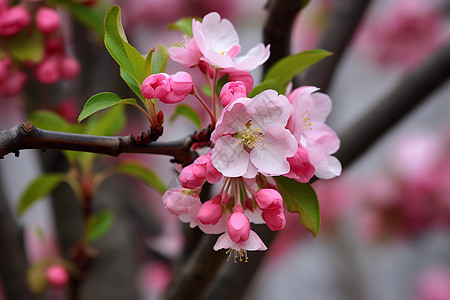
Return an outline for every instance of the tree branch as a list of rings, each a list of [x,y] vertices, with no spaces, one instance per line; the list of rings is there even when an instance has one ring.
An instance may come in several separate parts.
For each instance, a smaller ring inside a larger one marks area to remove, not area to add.
[[[319,62],[308,69],[300,78],[301,85],[310,85],[320,87],[321,91],[326,93],[331,82],[333,74],[347,48],[350,43],[355,32],[358,27],[371,0],[337,0],[334,4],[330,18],[317,48],[327,50],[333,52],[333,55],[324,60]]]
[[[195,158],[195,153],[190,150],[193,143],[209,141],[210,132],[209,128],[196,133],[178,141],[168,142],[154,142],[146,144],[136,144],[131,136],[108,137],[50,131],[37,128],[28,122],[17,125],[9,130],[0,132],[0,159],[10,153],[14,153],[18,156],[19,150],[28,149],[39,149],[46,150],[50,149],[71,150],[96,153],[117,156],[123,153],[136,153],[159,154],[172,156],[175,162],[186,164],[192,162]]]

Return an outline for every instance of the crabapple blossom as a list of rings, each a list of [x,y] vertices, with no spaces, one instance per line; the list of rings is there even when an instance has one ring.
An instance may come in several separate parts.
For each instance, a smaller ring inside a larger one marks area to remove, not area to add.
[[[227,232],[223,233],[218,239],[216,243],[213,248],[216,251],[223,249],[228,249],[227,254],[231,254],[234,253],[234,260],[236,263],[238,258],[242,262],[244,258],[246,262],[248,258],[247,255],[247,251],[263,251],[268,249],[263,242],[257,234],[252,230],[250,230],[249,236],[247,240],[237,243],[232,240]]]
[[[250,223],[248,218],[243,212],[243,208],[239,203],[235,208],[233,213],[228,220],[227,226],[229,237],[230,235],[231,240],[237,243],[245,241],[249,238],[250,232]]]
[[[311,179],[315,172],[315,168],[311,163],[309,159],[308,154],[304,147],[300,144],[297,151],[295,155],[287,159],[290,165],[290,169],[289,173],[283,175],[284,176],[295,180],[302,183],[306,183]]]
[[[286,223],[286,218],[284,214],[284,210],[285,209],[281,208],[280,209],[272,211],[273,210],[263,211],[262,214],[262,218],[263,218],[267,225],[272,231],[276,231],[281,230],[285,227]]]
[[[31,16],[25,8],[21,6],[15,6],[7,9],[0,13],[0,36],[11,36],[16,34],[25,27],[29,25],[31,21]]]
[[[181,183],[184,188],[193,189],[200,187],[204,182],[205,178],[211,184],[218,182],[222,178],[222,174],[212,165],[211,158],[211,153],[208,153],[197,158],[194,163],[186,167],[180,172],[179,179]]]
[[[79,62],[74,58],[69,56],[65,56],[60,59],[60,67],[61,77],[65,79],[72,79],[76,77],[79,73],[81,68]]]
[[[311,86],[303,86],[291,92],[288,98],[293,107],[287,127],[297,140],[300,145],[304,147],[307,152],[310,162],[314,167],[316,176],[323,179],[329,179],[341,174],[342,167],[337,158],[331,155],[339,149],[340,141],[335,132],[324,123],[331,110],[331,100],[326,94],[320,93],[314,93],[319,89]]]
[[[178,188],[173,188],[166,191],[163,196],[163,200],[165,208],[171,213],[179,217],[182,222],[189,223],[191,227],[195,227],[197,224],[197,213],[202,204],[198,195],[192,190],[176,187]]]
[[[47,7],[40,7],[36,14],[36,25],[39,30],[43,33],[45,34],[49,34],[55,31],[59,28],[61,20],[58,14],[54,9]]]
[[[283,207],[283,200],[281,194],[277,191],[273,189],[267,188],[263,188],[265,189],[261,189],[256,193],[255,200],[255,201],[260,209],[264,211],[277,210],[278,210]]]
[[[168,104],[172,104],[177,103],[181,101],[189,94],[190,94],[193,88],[192,77],[188,73],[180,71],[173,75],[169,75],[165,73],[152,74],[145,79],[142,84],[141,91],[145,99],[159,98],[163,102]]]
[[[274,176],[289,173],[290,167],[286,157],[291,157],[297,152],[298,144],[294,137],[285,127],[291,111],[291,107],[286,97],[273,90],[266,90],[252,98],[241,98],[234,101],[223,110],[216,124],[216,128],[211,137],[211,141],[215,143],[212,153],[212,163],[217,170],[227,177],[236,177],[243,176],[247,178],[255,177],[258,171],[263,174]]]
[[[2,94],[8,96],[13,96],[19,94],[27,80],[27,76],[23,71],[15,69],[17,70],[11,70],[9,76],[2,82],[0,82],[0,94]]]
[[[60,75],[59,61],[57,57],[55,56],[51,56],[46,58],[35,68],[34,73],[36,79],[45,84],[52,84],[56,82],[60,79]]]
[[[45,273],[46,275],[47,280],[50,285],[55,288],[64,287],[62,286],[66,285],[69,280],[69,276],[67,271],[63,266],[59,265],[54,265],[47,268]]]
[[[233,81],[226,83],[222,88],[220,95],[221,102],[223,107],[225,107],[232,102],[238,98],[247,97],[247,92],[246,87],[244,83],[240,81]]]

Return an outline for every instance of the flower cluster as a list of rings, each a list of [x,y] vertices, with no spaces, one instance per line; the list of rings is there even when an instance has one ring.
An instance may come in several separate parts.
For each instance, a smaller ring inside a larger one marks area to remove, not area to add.
[[[77,76],[80,70],[80,66],[77,60],[66,53],[63,40],[63,34],[61,28],[61,20],[59,15],[55,9],[43,6],[35,8],[20,2],[14,6],[9,6],[8,0],[0,0],[0,37],[3,41],[0,47],[0,95],[12,96],[19,94],[28,78],[24,69],[30,69],[38,81],[45,84],[52,84],[62,79],[72,79]],[[32,53],[27,54],[16,47],[25,43],[33,49]]]
[[[269,46],[259,44],[242,56],[238,56],[241,49],[237,34],[232,24],[215,13],[209,13],[202,21],[192,20],[192,38],[169,50],[170,57],[188,68],[198,67],[205,75],[214,92],[217,88],[218,80],[226,74],[228,79],[217,94],[212,95],[212,109],[204,102],[195,90],[191,77],[186,72],[179,72],[173,75],[163,73],[150,75],[141,86],[142,95],[146,98],[157,98],[166,103],[175,103],[181,101],[189,94],[195,96],[209,112],[214,129],[210,138],[211,143],[193,163],[183,168],[179,176],[181,187],[170,188],[163,196],[165,208],[192,227],[198,226],[204,233],[221,234],[213,249],[227,249],[235,261],[247,260],[247,250],[265,250],[267,246],[251,228],[250,223],[265,224],[273,231],[281,230],[286,226],[285,205],[273,176],[285,176],[305,184],[314,176],[327,179],[340,175],[342,165],[331,155],[338,150],[340,142],[334,131],[324,123],[331,109],[331,100],[327,95],[317,92],[318,88],[306,86],[295,89],[286,96],[270,88],[252,97],[248,97],[254,82],[249,72],[264,63],[269,58]],[[199,194],[205,182],[210,184],[221,183],[221,189],[213,198],[202,203]]]

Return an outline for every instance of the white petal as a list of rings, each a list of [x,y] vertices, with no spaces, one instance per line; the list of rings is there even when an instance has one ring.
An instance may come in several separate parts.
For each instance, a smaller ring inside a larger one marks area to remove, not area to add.
[[[215,168],[225,176],[230,177],[237,177],[241,176],[245,174],[248,168],[249,160],[249,154],[245,150],[242,144],[239,143],[239,140],[228,135],[222,137],[217,140],[215,146],[212,151],[212,163]]]
[[[265,90],[246,103],[246,109],[249,115],[251,115],[252,122],[254,129],[259,128],[263,133],[268,127],[277,126],[285,127],[289,118],[292,109],[288,99],[284,95],[280,95],[274,90]]]

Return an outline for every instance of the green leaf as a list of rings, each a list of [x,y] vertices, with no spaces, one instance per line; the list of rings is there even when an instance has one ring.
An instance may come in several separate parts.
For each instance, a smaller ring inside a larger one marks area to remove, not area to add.
[[[88,99],[83,108],[78,118],[78,122],[80,122],[91,115],[100,110],[119,104],[128,104],[132,105],[137,106],[136,100],[132,98],[122,100],[122,98],[115,94],[110,92],[104,92],[95,95]]]
[[[177,30],[181,32],[186,34],[192,38],[193,37],[192,24],[193,19],[197,19],[195,20],[199,21],[203,20],[201,18],[193,17],[185,17],[180,19],[174,23],[170,23],[168,26],[169,31],[170,30]]]
[[[38,294],[44,292],[47,287],[48,283],[46,276],[46,272],[45,272],[48,266],[47,262],[45,261],[37,261],[37,262],[33,264],[28,268],[26,276],[27,276],[27,281],[30,288],[33,293]]]
[[[82,133],[84,129],[84,125],[70,124],[66,120],[56,113],[52,111],[46,110],[39,110],[31,113],[28,119],[32,124],[39,128],[47,130],[68,132],[73,133]]]
[[[315,237],[320,229],[320,210],[317,196],[312,186],[308,183],[300,183],[292,179],[281,176],[275,178],[279,190],[287,207],[289,212],[296,212],[300,214],[300,222],[304,227],[312,232]]]
[[[65,178],[65,173],[49,173],[41,176],[35,179],[28,185],[18,201],[17,208],[19,215],[21,215],[30,207],[37,201],[43,197],[49,195]]]
[[[88,219],[86,232],[86,236],[89,242],[95,241],[101,238],[105,234],[107,233],[113,224],[114,220],[114,216],[112,212],[108,211],[104,211],[93,215]]]
[[[114,5],[108,12],[105,19],[105,35],[104,42],[107,49],[116,62],[133,78],[135,79],[138,85],[140,85],[146,77],[147,72],[145,69],[146,65],[144,57],[132,46],[128,42],[124,32],[121,20],[121,11],[119,5]]]
[[[38,63],[42,60],[44,53],[44,38],[42,33],[37,30],[34,30],[30,32],[24,30],[19,33],[7,39],[9,49],[13,57],[17,60],[22,62],[25,61],[29,61],[34,63]]]
[[[171,117],[170,117],[169,121],[172,122],[179,116],[181,115],[185,117],[191,121],[195,124],[198,130],[201,130],[202,128],[201,120],[197,112],[190,106],[186,104],[178,104],[175,108],[175,110]]]
[[[167,48],[162,44],[158,44],[157,49],[158,47],[158,52],[154,52],[152,58],[151,64],[152,72],[153,74],[165,72],[166,67],[167,65],[169,54]]]
[[[167,187],[166,186],[158,175],[158,174],[151,170],[143,166],[139,163],[131,161],[123,161],[116,166],[117,172],[127,175],[135,177],[144,181],[147,185],[156,190],[162,194],[166,191]]]
[[[297,75],[304,71],[305,69],[321,60],[326,57],[332,55],[332,53],[324,50],[316,49],[318,50],[310,50],[298,53],[284,58],[276,62],[269,70],[265,76],[264,81],[269,79],[273,79],[277,81],[284,90],[282,93],[284,93],[287,86],[292,79]]]
[[[285,92],[285,87],[282,87],[278,81],[274,79],[266,79],[258,85],[252,89],[252,90],[247,97],[252,98],[265,90],[270,89],[276,90],[277,92],[281,94]]]
[[[141,93],[141,88],[140,86],[132,76],[127,73],[124,69],[120,68],[120,75],[121,77],[132,91],[144,102],[144,99]]]
[[[205,95],[209,97],[213,97],[213,95],[211,87],[209,85],[205,84],[206,85],[202,85],[201,90]]]
[[[116,134],[124,128],[126,124],[126,117],[123,105],[117,105],[112,107],[103,114],[95,117],[88,120],[87,125],[86,134],[95,135],[110,136]]]

